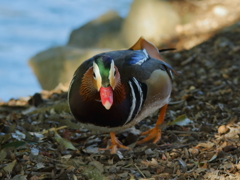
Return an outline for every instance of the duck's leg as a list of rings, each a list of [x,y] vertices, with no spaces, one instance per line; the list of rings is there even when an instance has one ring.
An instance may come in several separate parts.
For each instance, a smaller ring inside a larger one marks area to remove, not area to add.
[[[126,146],[122,145],[122,143],[116,138],[118,137],[116,137],[114,132],[110,132],[111,142],[112,144],[106,148],[99,148],[99,150],[111,150],[111,154],[116,154],[118,148],[128,149],[129,150],[130,148]]]
[[[164,118],[168,104],[164,105],[160,110],[160,111],[157,122],[156,123],[155,127],[145,132],[141,133],[141,135],[147,135],[148,133],[148,136],[141,140],[136,143],[139,144],[144,143],[149,141],[153,141],[153,143],[157,143],[160,140],[161,136],[161,130],[159,126],[164,122]]]

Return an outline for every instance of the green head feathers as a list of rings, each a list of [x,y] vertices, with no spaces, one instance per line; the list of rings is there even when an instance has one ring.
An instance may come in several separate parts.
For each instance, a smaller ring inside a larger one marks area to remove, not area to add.
[[[105,55],[98,57],[94,60],[97,65],[99,69],[100,74],[102,79],[102,84],[104,87],[108,87],[110,85],[109,80],[109,73],[111,68],[111,64],[113,60],[111,57],[107,56],[103,56]]]

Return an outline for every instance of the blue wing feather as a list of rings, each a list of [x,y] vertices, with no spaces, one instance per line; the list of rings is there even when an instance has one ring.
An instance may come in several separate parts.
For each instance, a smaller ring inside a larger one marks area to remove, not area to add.
[[[133,65],[137,64],[140,65],[148,59],[150,57],[145,53],[142,51],[144,50],[136,50],[138,51],[134,51],[133,55],[132,53],[131,56],[127,57],[126,62],[128,65]]]

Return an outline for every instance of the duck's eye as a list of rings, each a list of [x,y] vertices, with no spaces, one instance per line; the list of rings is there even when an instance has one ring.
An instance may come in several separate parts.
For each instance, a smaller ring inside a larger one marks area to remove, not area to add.
[[[94,79],[96,79],[96,75],[94,71],[93,74]]]

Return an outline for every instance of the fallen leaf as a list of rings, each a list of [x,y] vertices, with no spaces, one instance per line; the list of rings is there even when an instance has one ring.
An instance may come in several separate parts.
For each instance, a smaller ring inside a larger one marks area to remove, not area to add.
[[[17,148],[25,145],[27,143],[23,141],[16,141],[2,145],[2,149],[7,148]]]
[[[40,163],[37,163],[35,167],[36,167],[36,171],[37,170],[44,168],[45,166],[42,162],[38,162]]]
[[[170,125],[175,125],[184,126],[190,123],[192,121],[186,116],[188,115],[185,114],[178,116],[176,119],[169,123],[167,124]]]
[[[119,158],[119,159],[123,159],[123,155],[122,155],[121,151],[118,150],[116,154]]]
[[[16,160],[13,161],[3,168],[6,172],[11,172],[16,163]]]
[[[2,135],[0,136],[0,140],[1,144],[3,144],[9,140],[10,138],[11,140],[11,134],[5,134],[7,135]]]
[[[237,147],[233,146],[226,146],[223,148],[222,149],[224,152],[228,152],[233,151],[237,149]]]
[[[240,128],[240,127],[236,128],[232,127],[229,128],[230,130],[228,133],[224,135],[226,139],[233,140],[239,140]]]
[[[155,180],[155,178],[141,178],[138,180]]]
[[[233,163],[229,162],[227,162],[223,164],[219,167],[224,169],[226,169],[224,170],[230,169],[234,167]]]
[[[76,150],[76,149],[72,144],[71,142],[63,138],[56,132],[55,133],[55,137],[54,137],[57,142],[61,145],[65,147],[67,149]]]
[[[6,158],[7,154],[5,150],[1,150],[0,153],[0,161],[2,161]]]
[[[10,180],[27,180],[27,175],[23,175],[19,174],[15,176]]]
[[[162,153],[162,160],[166,160],[167,158],[164,153],[163,155]]]
[[[206,142],[208,143],[200,143],[195,147],[201,147],[209,149],[213,147],[215,144],[210,142]]]
[[[29,132],[30,135],[31,133],[31,135],[36,137],[40,139],[38,140],[42,140],[44,137],[42,133],[33,132]]]
[[[151,161],[142,161],[141,163],[145,165],[146,167],[151,166],[158,166],[159,165],[157,161],[156,162],[156,158],[155,160],[153,157]]]
[[[179,158],[177,159],[182,166],[183,166],[184,170],[187,170],[187,166],[185,161],[181,158]]]
[[[98,161],[91,161],[89,164],[89,165],[93,165],[94,166],[102,173],[104,171],[103,164],[102,164]]]
[[[132,174],[128,174],[130,175],[130,179],[128,180],[135,180],[135,178]]]
[[[107,180],[107,178],[103,176],[101,172],[98,172],[100,171],[96,168],[92,169],[93,168],[87,168],[81,173],[84,175],[89,179],[96,180]]]
[[[203,172],[206,171],[206,168],[205,168],[199,167],[201,168],[197,168],[195,171],[197,174],[198,172],[198,174]]]
[[[12,133],[12,137],[19,141],[20,141],[26,138],[26,135],[25,134],[20,132],[21,131],[16,130],[15,133]]]
[[[66,126],[60,126],[62,127],[55,128],[51,128],[47,130],[43,130],[42,133],[42,134],[46,134],[50,131],[56,132],[57,131],[68,127]]]
[[[35,175],[31,177],[30,180],[39,180],[39,177]]]
[[[65,159],[67,160],[71,158],[73,156],[70,154],[66,155],[65,155],[60,158]]]
[[[206,161],[205,163],[202,163],[204,164],[200,167],[204,168],[207,168],[207,164],[208,165]]]
[[[97,154],[105,152],[103,151],[99,151],[99,148],[95,146],[97,146],[97,144],[93,144],[93,145],[87,147],[82,150],[86,153],[93,154]]]
[[[217,158],[218,154],[217,152],[216,154],[214,154],[210,160],[207,162],[211,162]]]

